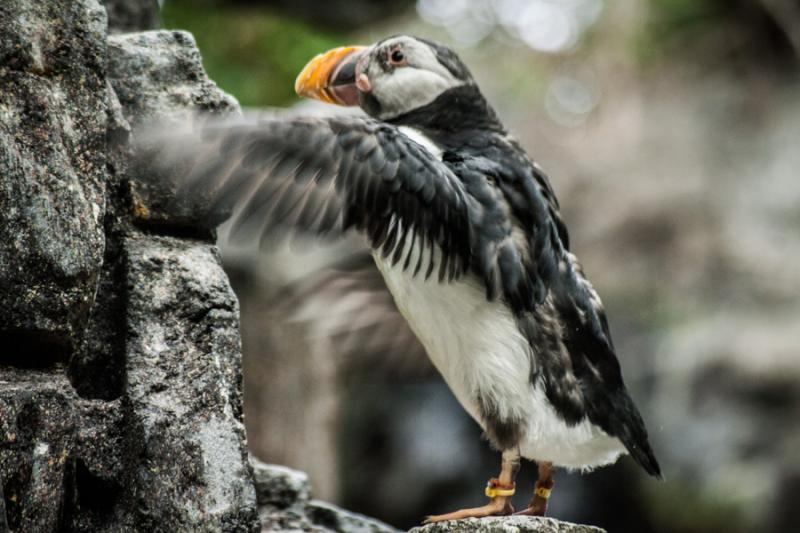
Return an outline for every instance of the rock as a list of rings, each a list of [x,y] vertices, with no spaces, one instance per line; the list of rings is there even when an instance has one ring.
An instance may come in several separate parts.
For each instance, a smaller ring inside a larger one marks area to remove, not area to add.
[[[508,517],[495,517],[443,522],[432,524],[411,529],[409,533],[533,533],[605,533],[602,529],[590,526],[564,522],[550,518],[515,516]]]
[[[74,448],[76,416],[73,404],[76,396],[67,379],[58,373],[43,371],[23,371],[4,369],[0,372],[0,452],[0,483],[4,488],[5,514],[0,520],[7,519],[11,531],[56,531],[61,523],[61,515],[70,502],[63,488],[74,467],[74,461],[71,457]]]
[[[234,98],[221,90],[209,79],[202,66],[202,61],[193,36],[189,32],[160,30],[110,36],[108,43],[109,78],[123,108],[126,119],[133,125],[139,125],[155,117],[164,120],[170,117],[180,121],[201,111],[224,113],[238,110],[239,106]]]
[[[158,27],[159,19],[158,15],[159,9],[159,0],[104,0],[108,16],[108,28],[111,33],[138,31],[154,29]]]
[[[105,209],[104,189],[106,174],[105,140],[106,118],[105,66],[106,62],[105,12],[96,0],[79,0],[63,3],[5,0],[0,6],[0,177],[0,324],[0,344],[20,346],[16,352],[4,351],[0,360],[11,358],[21,364],[40,366],[66,359],[83,327],[94,296],[104,248],[103,217]]]
[[[279,465],[269,465],[254,459],[250,459],[254,469],[254,477],[259,505],[264,506],[268,505],[283,509],[288,508],[299,502],[309,501],[310,495],[310,487],[308,475],[303,472]]]
[[[143,127],[138,144],[145,150],[147,146],[146,127],[151,120],[158,119],[158,128],[170,127],[173,122],[177,127],[191,121],[199,112],[221,114],[239,112],[239,106],[235,99],[218,88],[206,75],[192,34],[179,31],[152,31],[139,33],[113,36],[109,39],[109,76],[122,108],[124,116],[131,125]],[[211,230],[218,221],[206,219],[202,209],[183,195],[176,202],[175,184],[170,175],[165,175],[164,170],[147,164],[151,157],[140,154],[135,160],[144,164],[130,170],[134,220],[138,225],[160,231],[191,233],[202,229]]]
[[[130,122],[138,123],[150,113],[187,112],[190,108],[235,108],[235,102],[207,80],[190,36],[166,33],[163,42],[174,43],[174,55],[156,34],[120,36],[115,42],[136,43],[122,62],[122,53],[108,57],[105,11],[97,1],[10,0],[0,3],[0,251],[0,493],[0,531],[108,531],[175,530],[256,531],[258,526],[255,491],[246,457],[242,413],[238,306],[213,246],[209,242],[140,234],[134,224],[128,182]],[[114,73],[116,77],[133,77],[115,87],[105,67],[141,69]],[[133,78],[153,82],[137,87]]]
[[[399,533],[397,530],[377,520],[344,510],[334,505],[315,500],[310,500],[310,488],[307,474],[284,466],[266,464],[251,457],[255,478],[262,532],[283,531],[298,531],[320,533]]]
[[[122,456],[126,450],[123,412],[118,402],[103,402],[80,400],[61,369],[32,371],[0,367],[0,484],[5,495],[4,508],[0,506],[0,526],[5,520],[12,531],[56,531],[65,529],[95,531],[104,522],[103,517],[90,516],[103,506],[105,517],[116,516],[121,519],[125,516],[119,483],[125,476],[125,462]]]
[[[0,531],[4,532],[8,532],[9,528],[6,516],[6,507],[5,500],[2,483],[0,483]]]
[[[180,531],[200,529],[252,530],[257,515],[255,494],[247,460],[242,419],[240,348],[238,326],[238,304],[220,264],[216,249],[208,244],[165,237],[138,235],[125,240],[128,304],[126,369],[127,381],[125,395],[130,403],[132,423],[141,433],[139,459],[130,489],[137,497],[138,526],[148,530],[158,528]]]
[[[323,531],[354,533],[396,533],[400,531],[379,521],[360,514],[347,511],[337,506],[317,500],[312,500],[306,506],[306,512],[311,522]]]

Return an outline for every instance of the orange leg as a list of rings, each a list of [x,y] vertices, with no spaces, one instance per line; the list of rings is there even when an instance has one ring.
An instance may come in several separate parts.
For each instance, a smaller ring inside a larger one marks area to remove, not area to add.
[[[514,493],[514,481],[520,466],[520,452],[518,448],[503,451],[502,457],[501,470],[498,478],[489,479],[485,493],[491,500],[485,505],[480,507],[465,509],[445,514],[428,516],[423,523],[427,524],[440,521],[455,520],[474,517],[501,516],[512,514],[514,509],[511,503],[511,498]]]
[[[527,508],[515,514],[519,515],[542,516],[546,515],[548,501],[552,490],[554,486],[553,471],[552,463],[546,462],[540,462],[538,466],[539,477],[535,485],[534,495]]]

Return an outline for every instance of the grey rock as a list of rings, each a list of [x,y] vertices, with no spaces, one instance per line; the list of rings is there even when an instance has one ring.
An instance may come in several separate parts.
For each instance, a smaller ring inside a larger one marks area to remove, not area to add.
[[[124,414],[119,402],[83,400],[78,397],[60,367],[44,371],[0,367],[0,486],[4,487],[3,505],[0,509],[0,526],[5,520],[12,531],[131,531],[133,522],[129,502],[122,490],[128,473],[125,455],[129,450]]]
[[[399,531],[378,520],[356,513],[350,512],[328,503],[316,500],[312,500],[306,507],[306,512],[311,522],[325,531],[348,533],[395,533]]]
[[[80,399],[74,403],[76,418],[75,431],[76,439],[74,455],[80,462],[80,467],[85,469],[93,478],[117,485],[125,476],[128,463],[124,455],[128,450],[125,413],[120,400],[112,401],[93,401]]]
[[[127,32],[157,29],[159,22],[158,14],[160,9],[158,0],[104,0],[108,16],[108,27],[110,32]]]
[[[122,395],[125,378],[125,322],[126,306],[125,293],[119,288],[124,286],[124,275],[120,249],[118,221],[112,212],[121,209],[113,204],[120,204],[119,199],[112,198],[108,205],[108,218],[107,238],[103,264],[99,277],[94,304],[91,308],[82,339],[69,361],[68,375],[80,397],[113,401]]]
[[[565,522],[550,518],[515,516],[508,517],[494,517],[443,522],[431,524],[411,529],[409,533],[511,533],[605,533],[605,530],[596,527]]]
[[[108,66],[109,78],[123,108],[126,119],[133,125],[138,125],[154,118],[161,120],[172,118],[180,120],[190,117],[198,111],[219,112],[237,111],[239,107],[235,99],[220,89],[205,73],[199,51],[192,34],[182,31],[159,30],[110,36],[108,42]]]
[[[125,396],[130,403],[132,421],[141,433],[139,459],[130,489],[137,497],[138,525],[146,530],[157,528],[167,530],[252,530],[257,527],[256,497],[246,453],[242,417],[240,351],[238,325],[238,304],[220,264],[216,249],[208,244],[165,237],[133,235],[125,240],[128,303],[127,316],[128,337]]]
[[[235,99],[220,89],[208,77],[203,69],[201,58],[192,35],[181,31],[152,31],[148,32],[111,36],[109,40],[109,77],[121,105],[124,118],[135,128],[140,130],[137,146],[146,151],[148,126],[157,120],[159,129],[182,126],[196,118],[199,113],[225,114],[239,112],[239,105]],[[175,193],[176,184],[164,170],[147,164],[152,158],[145,153],[134,158],[137,164],[130,172],[134,220],[138,225],[164,232],[195,232],[199,228],[212,229],[217,221],[207,220],[203,210],[194,203]]]
[[[3,489],[3,485],[4,484],[0,483],[0,531],[4,532],[4,533],[9,531],[9,528],[6,516],[6,507],[4,493]]]
[[[143,169],[139,172],[131,168],[132,155],[129,146],[132,128],[130,122],[136,124],[149,118],[161,120],[203,110],[238,110],[236,102],[209,81],[202,68],[199,54],[190,35],[180,32],[146,32],[112,37],[109,49],[109,78],[106,83],[107,106],[107,158],[109,168],[113,170],[108,179],[108,186],[114,194],[108,194],[107,211],[107,231],[116,234],[107,239],[103,267],[100,274],[95,305],[91,309],[84,340],[70,363],[70,376],[80,394],[85,397],[113,400],[121,395],[124,378],[124,327],[125,302],[123,293],[114,289],[124,282],[122,278],[119,241],[128,230],[124,225],[131,217],[137,224],[159,232],[189,234],[210,237],[212,233],[208,228],[198,230],[199,211],[194,205],[169,203],[168,199],[176,197],[169,176],[160,176]],[[90,379],[99,373],[105,376],[103,380]],[[170,205],[180,206],[176,211],[167,211]],[[147,176],[147,180],[135,179],[137,175]]]
[[[395,533],[399,531],[380,521],[355,513],[350,512],[328,503],[310,499],[310,486],[307,474],[284,466],[267,464],[251,457],[255,478],[262,532],[285,531],[324,533]]]
[[[238,109],[235,102],[207,79],[190,35],[166,32],[119,36],[107,50],[106,12],[96,0],[57,1],[6,0],[0,6],[0,280],[0,531],[256,531],[259,527],[252,473],[246,456],[242,414],[238,305],[212,245],[187,239],[141,235],[132,223],[137,213],[128,188],[131,126],[153,116],[204,110]],[[109,9],[147,8],[147,2],[109,2]],[[112,26],[122,28],[122,23],[112,15]],[[107,76],[107,65],[118,69]]]
[[[253,469],[258,503],[262,506],[272,506],[282,509],[306,502],[310,499],[310,486],[309,479],[306,473],[283,466],[266,464],[254,458],[250,458]]]
[[[60,524],[62,512],[71,502],[63,489],[66,477],[73,471],[74,463],[71,457],[75,444],[76,415],[72,403],[76,397],[67,379],[57,372],[27,371],[2,368],[0,372],[0,483],[4,488],[5,516],[12,531],[55,531]]]
[[[62,3],[7,0],[0,5],[0,177],[0,294],[0,342],[25,346],[18,352],[4,351],[0,359],[12,358],[24,364],[40,365],[66,357],[81,330],[94,295],[104,248],[102,220],[105,209],[104,189],[106,174],[105,12],[97,0],[80,0]]]

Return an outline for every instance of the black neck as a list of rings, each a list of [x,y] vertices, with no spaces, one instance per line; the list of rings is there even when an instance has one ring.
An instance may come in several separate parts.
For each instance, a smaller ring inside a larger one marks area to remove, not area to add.
[[[448,133],[479,129],[500,132],[506,132],[504,128],[497,117],[495,112],[474,84],[466,84],[447,90],[429,104],[388,120],[391,124],[412,126],[434,132]]]

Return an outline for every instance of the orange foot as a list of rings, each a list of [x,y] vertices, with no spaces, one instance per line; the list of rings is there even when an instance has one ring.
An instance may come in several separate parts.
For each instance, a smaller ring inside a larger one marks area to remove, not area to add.
[[[508,498],[502,497],[497,497],[487,504],[480,507],[465,509],[445,514],[428,516],[423,522],[423,524],[452,520],[458,520],[468,518],[478,518],[490,516],[506,516],[512,514],[514,510]]]
[[[428,516],[422,523],[427,524],[451,520],[458,520],[468,518],[479,518],[491,516],[506,516],[514,513],[514,509],[511,503],[511,497],[514,493],[514,487],[513,483],[507,486],[501,483],[496,478],[489,481],[485,492],[487,496],[491,498],[490,502],[483,506],[474,508],[465,509],[445,514]]]

